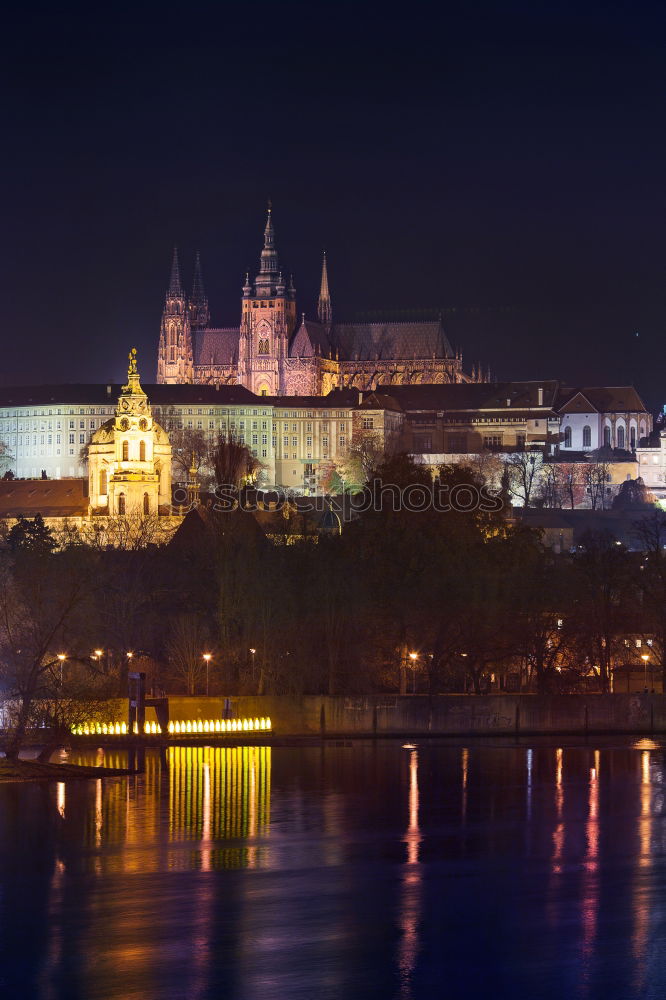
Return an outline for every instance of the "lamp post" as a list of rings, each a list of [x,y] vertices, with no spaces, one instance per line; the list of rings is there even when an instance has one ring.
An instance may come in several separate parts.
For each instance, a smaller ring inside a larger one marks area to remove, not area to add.
[[[209,694],[209,666],[212,654],[208,653],[204,653],[203,656],[206,666],[206,696],[210,695]]]
[[[647,683],[647,666],[649,659],[649,654],[642,654],[641,657],[644,663],[644,683],[646,692],[648,688]]]
[[[61,654],[57,654],[57,658],[59,661],[60,685],[62,689],[63,683],[63,665],[66,658],[66,654],[62,653]]]
[[[250,648],[249,651],[251,655],[251,672],[252,684],[254,684],[255,674],[255,660],[256,648]]]
[[[415,693],[415,678],[416,662],[418,658],[418,652],[409,652],[409,659],[411,660],[412,672],[412,693]]]

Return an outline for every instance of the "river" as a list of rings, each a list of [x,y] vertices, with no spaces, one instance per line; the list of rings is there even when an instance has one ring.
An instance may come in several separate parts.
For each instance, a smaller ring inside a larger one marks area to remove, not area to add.
[[[446,998],[634,999],[666,997],[666,826],[664,806],[665,749],[656,741],[611,739],[587,745],[532,741],[517,745],[495,741],[403,744],[389,741],[317,748],[173,748],[147,752],[145,774],[101,780],[0,785],[0,995],[4,998],[125,998],[224,998],[228,1000],[342,1000]],[[113,750],[70,754],[69,761],[124,766],[126,753]]]

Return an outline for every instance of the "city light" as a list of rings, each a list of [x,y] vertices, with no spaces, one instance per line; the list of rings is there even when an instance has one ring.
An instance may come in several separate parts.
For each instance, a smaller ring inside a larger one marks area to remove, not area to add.
[[[203,656],[206,666],[206,696],[210,695],[209,694],[209,667],[212,655],[211,653],[204,653]]]
[[[233,719],[182,720],[170,721],[168,725],[168,735],[225,734],[253,732],[268,732],[272,730],[272,723],[270,717]],[[126,722],[88,722],[71,727],[72,734],[79,736],[114,736],[127,735],[128,729]],[[145,721],[143,735],[161,735],[163,731],[159,723]],[[133,729],[134,734],[138,735],[138,725],[135,721]]]

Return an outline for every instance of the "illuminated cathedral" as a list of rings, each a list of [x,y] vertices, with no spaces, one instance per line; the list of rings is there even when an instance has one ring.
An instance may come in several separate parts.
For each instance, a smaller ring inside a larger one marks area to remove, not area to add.
[[[377,385],[441,384],[484,380],[463,372],[461,354],[452,348],[441,321],[346,323],[334,322],[326,259],[324,254],[316,320],[297,315],[296,292],[291,276],[288,281],[278,262],[272,213],[269,207],[258,274],[252,281],[248,272],[242,290],[240,326],[212,327],[198,254],[196,259],[192,295],[184,293],[176,250],[162,317],[158,356],[157,379],[158,383],[240,384],[260,396],[324,395],[336,388],[376,389]]]

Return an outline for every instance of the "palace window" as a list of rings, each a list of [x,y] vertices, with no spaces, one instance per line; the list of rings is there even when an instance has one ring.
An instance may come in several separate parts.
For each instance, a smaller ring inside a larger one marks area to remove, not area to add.
[[[146,461],[146,449],[145,442],[142,440],[139,445],[139,461],[144,462]]]
[[[363,429],[373,429],[374,425],[374,417],[364,417],[362,423]]]
[[[129,461],[129,445],[127,440],[122,441],[122,461]]]
[[[583,429],[583,434],[582,438],[583,444],[583,448],[591,448],[591,427],[587,425]]]
[[[431,435],[421,434],[414,435],[414,451],[417,453],[428,453],[432,452],[432,439]]]
[[[295,448],[296,448],[298,444],[298,440],[297,437],[293,437],[292,440],[292,447]]]

